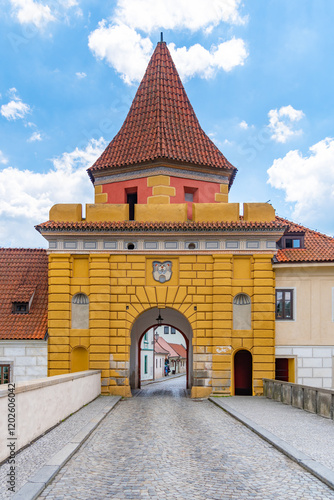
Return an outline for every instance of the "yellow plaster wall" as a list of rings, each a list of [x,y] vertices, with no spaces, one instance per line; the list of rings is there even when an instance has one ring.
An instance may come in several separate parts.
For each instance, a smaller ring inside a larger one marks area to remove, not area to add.
[[[275,220],[275,209],[268,203],[243,203],[243,217],[246,222],[255,222],[253,221],[262,222],[270,222]]]
[[[271,265],[271,255],[254,255],[242,260],[229,254],[212,255],[147,256],[132,254],[126,255],[93,254],[84,257],[86,264],[80,263],[80,256],[67,254],[50,254],[49,262],[49,376],[71,371],[71,351],[80,345],[89,351],[89,367],[102,369],[102,393],[131,396],[127,374],[130,357],[130,333],[133,324],[141,313],[153,307],[176,309],[188,319],[193,331],[193,365],[195,381],[192,391],[192,397],[207,396],[210,392],[233,394],[233,355],[240,348],[248,349],[252,353],[254,372],[254,394],[262,393],[262,377],[274,378],[274,277]],[[240,292],[246,292],[252,299],[252,331],[233,331],[232,326],[233,297]],[[71,297],[80,291],[88,295],[90,302],[90,330],[71,330]],[[151,279],[152,262],[155,258],[159,260],[172,260],[174,272],[171,282],[161,284]]]
[[[103,193],[103,186],[101,185],[96,185],[98,186],[94,186],[95,197],[94,200],[96,204],[107,203],[108,203],[108,193]]]
[[[135,204],[135,220],[139,221],[150,222],[187,222],[187,204],[162,204],[161,206],[154,204]]]
[[[82,222],[82,204],[56,204],[50,209],[49,214],[49,220],[55,221],[70,222]]]
[[[115,221],[124,221],[129,219],[129,204],[105,204],[86,204],[86,221],[89,222]]]
[[[193,220],[197,222],[210,222],[239,221],[239,203],[222,203],[218,204],[214,203],[193,203]]]

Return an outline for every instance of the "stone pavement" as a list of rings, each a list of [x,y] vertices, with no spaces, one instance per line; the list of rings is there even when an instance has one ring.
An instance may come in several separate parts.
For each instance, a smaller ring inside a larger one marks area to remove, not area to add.
[[[85,406],[62,422],[57,426],[35,441],[29,446],[18,453],[15,458],[16,486],[16,494],[23,486],[27,486],[27,482],[47,464],[50,460],[64,449],[78,433],[82,432],[100,418],[104,417],[104,411],[119,398],[101,396]],[[8,463],[4,463],[0,468],[0,499],[13,498],[13,493],[7,490],[7,475],[9,471],[9,467]],[[22,498],[28,499],[26,495]]]
[[[54,500],[69,499],[150,499],[154,500],[177,499],[205,500],[242,499],[280,500],[309,499],[334,499],[334,492],[309,473],[265,442],[244,426],[207,400],[192,400],[186,397],[185,376],[146,386],[133,398],[121,401],[103,421],[44,491],[39,498]]]
[[[313,468],[316,475],[323,478],[334,487],[334,422],[318,415],[262,397],[233,396],[235,397],[209,398],[226,411],[233,415],[263,437],[281,449],[289,455],[294,457],[299,463],[304,463],[309,470]]]

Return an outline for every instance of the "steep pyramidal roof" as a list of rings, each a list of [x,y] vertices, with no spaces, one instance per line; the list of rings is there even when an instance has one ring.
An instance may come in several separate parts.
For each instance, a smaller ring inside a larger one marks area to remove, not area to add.
[[[92,180],[96,171],[119,167],[130,166],[161,159],[195,165],[212,167],[229,171],[230,183],[232,183],[237,170],[234,166],[229,163],[224,156],[203,131],[188,98],[165,42],[159,42],[152,56],[144,76],[141,82],[123,126],[100,157],[88,171]]]

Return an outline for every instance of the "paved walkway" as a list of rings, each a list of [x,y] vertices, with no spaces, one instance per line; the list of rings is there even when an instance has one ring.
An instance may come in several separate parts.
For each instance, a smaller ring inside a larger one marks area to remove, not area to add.
[[[304,453],[314,460],[330,469],[334,472],[334,422],[315,414],[310,413],[300,409],[264,398],[246,397],[236,396],[238,397],[214,398],[218,401],[222,401],[226,407],[232,408],[281,439],[298,450]]]
[[[257,499],[265,500],[324,499],[334,499],[334,492],[309,473],[273,448],[240,423],[207,400],[196,401],[186,397],[184,377],[180,377],[157,384],[148,385],[134,398],[122,401],[112,410],[79,450],[64,467],[39,498],[56,500],[69,499],[150,499],[154,500],[175,499],[190,500]]]

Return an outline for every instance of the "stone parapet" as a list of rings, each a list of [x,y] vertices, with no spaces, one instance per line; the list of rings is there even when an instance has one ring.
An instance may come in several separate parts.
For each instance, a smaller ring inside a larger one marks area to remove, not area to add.
[[[299,408],[309,412],[318,414],[326,418],[334,419],[334,390],[319,388],[270,379],[263,379],[263,395],[269,399]]]

